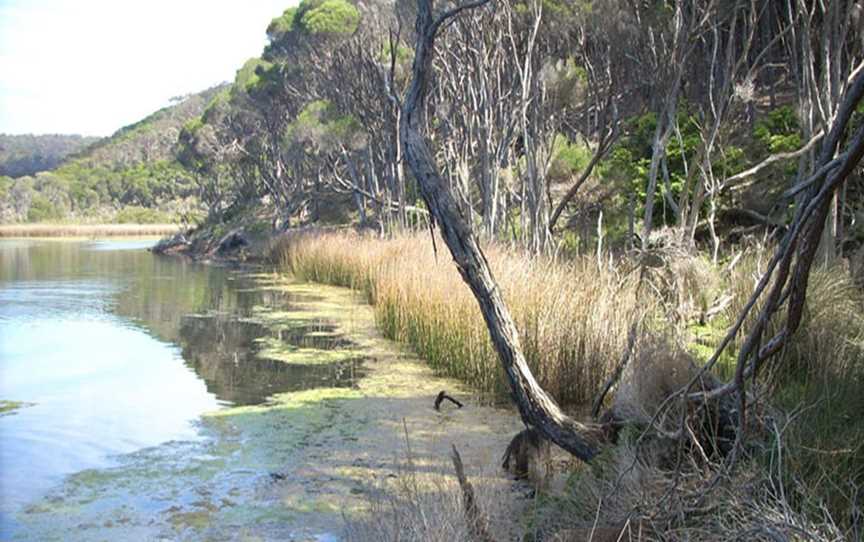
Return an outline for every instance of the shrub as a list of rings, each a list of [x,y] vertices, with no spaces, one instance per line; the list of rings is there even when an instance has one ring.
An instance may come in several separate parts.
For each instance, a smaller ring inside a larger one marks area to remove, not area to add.
[[[57,206],[44,196],[37,194],[32,199],[27,215],[28,222],[44,222],[61,220],[65,215]]]
[[[172,222],[167,215],[155,209],[138,206],[127,206],[118,211],[114,222],[121,224],[150,224],[167,223]]]

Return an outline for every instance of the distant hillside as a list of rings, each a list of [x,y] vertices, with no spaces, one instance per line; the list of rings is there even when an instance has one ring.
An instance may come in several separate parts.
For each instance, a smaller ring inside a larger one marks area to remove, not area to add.
[[[78,156],[73,157],[73,161],[89,167],[100,167],[123,168],[146,162],[173,160],[173,149],[180,131],[184,124],[190,120],[199,116],[211,100],[225,85],[220,85],[198,93],[175,99],[175,103],[159,110],[143,119],[120,129],[111,136],[88,148]]]
[[[0,134],[0,176],[17,177],[34,174],[38,172],[52,169],[58,166],[65,157],[81,151],[100,139],[96,137],[86,137],[79,135],[62,135],[58,134],[42,135],[18,135]]]
[[[197,206],[195,183],[189,174],[175,159],[174,148],[183,125],[202,114],[203,110],[223,86],[217,86],[199,93],[189,95],[135,123],[120,129],[110,137],[95,141],[91,140],[65,153],[65,159],[49,171],[42,168],[23,173],[32,175],[11,179],[15,176],[8,173],[0,174],[0,222],[79,220],[110,222],[160,222],[176,220]]]

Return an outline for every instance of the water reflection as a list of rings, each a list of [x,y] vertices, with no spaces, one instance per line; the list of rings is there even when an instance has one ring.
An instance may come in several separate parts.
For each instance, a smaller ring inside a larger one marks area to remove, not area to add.
[[[223,400],[242,405],[260,403],[276,391],[294,391],[322,386],[335,387],[352,386],[361,373],[359,366],[362,360],[357,359],[319,365],[297,365],[260,357],[261,343],[255,340],[273,333],[262,324],[245,318],[237,318],[237,314],[212,313],[187,315],[181,319],[180,340],[184,360],[207,383],[207,389]],[[330,324],[319,324],[278,331],[284,342],[297,346],[324,349],[334,348],[338,345],[350,345],[350,341],[336,337],[323,339],[314,334],[324,329],[335,330]]]
[[[358,359],[303,366],[260,357],[262,337],[303,348],[326,350],[351,346],[329,323],[317,321],[272,331],[253,319],[256,310],[265,307],[291,308],[299,299],[279,289],[259,289],[246,272],[154,256],[143,249],[154,241],[128,240],[91,242],[0,240],[0,400],[21,401],[34,404],[0,418],[0,540],[8,535],[14,512],[71,472],[111,464],[111,457],[172,440],[198,439],[195,423],[200,414],[226,403],[252,404],[264,401],[273,393],[319,386],[351,386],[360,373]],[[305,293],[302,301],[315,300]]]

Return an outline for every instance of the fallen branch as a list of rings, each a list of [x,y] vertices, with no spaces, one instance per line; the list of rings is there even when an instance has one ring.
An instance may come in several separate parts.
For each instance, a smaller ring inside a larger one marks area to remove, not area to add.
[[[539,385],[532,373],[522,351],[515,324],[484,254],[452,193],[448,183],[442,176],[425,137],[425,102],[434,51],[436,32],[447,19],[458,13],[459,7],[433,18],[432,0],[418,0],[416,25],[417,35],[411,83],[403,103],[400,130],[400,138],[405,154],[405,160],[418,183],[423,198],[435,224],[439,226],[443,238],[464,281],[468,284],[479,306],[494,346],[508,379],[513,398],[526,425],[536,428],[547,438],[584,461],[590,461],[598,452],[600,447],[606,440],[603,428],[596,424],[583,424],[565,414],[550,395]],[[474,2],[465,6],[477,6],[484,2]]]
[[[440,410],[440,406],[445,399],[455,404],[460,410],[463,406],[463,404],[454,398],[446,394],[446,391],[442,390],[435,399],[434,406],[435,411]]]
[[[455,445],[453,445],[451,458],[462,493],[463,506],[468,528],[473,540],[480,542],[494,542],[494,538],[490,535],[486,521],[478,507],[473,487],[467,479],[462,462],[461,457]]]

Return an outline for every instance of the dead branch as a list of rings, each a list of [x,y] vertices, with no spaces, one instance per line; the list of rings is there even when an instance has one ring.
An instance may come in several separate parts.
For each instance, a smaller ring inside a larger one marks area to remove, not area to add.
[[[442,390],[438,395],[435,400],[434,405],[434,410],[440,410],[440,406],[443,401],[447,400],[455,404],[460,410],[463,406],[463,404],[454,398],[447,394],[445,390]]]
[[[629,330],[627,344],[624,354],[610,377],[601,391],[594,400],[592,408],[592,419],[597,420],[603,403],[606,396],[609,392],[617,383],[621,377],[632,356],[637,336],[637,330],[640,322],[634,322]]]
[[[762,161],[748,169],[732,176],[726,179],[724,184],[728,186],[730,184],[755,175],[760,171],[772,164],[779,161],[798,157],[812,149],[823,137],[823,132],[819,131],[803,146],[797,150],[775,154],[768,157]],[[731,188],[733,190],[738,190],[748,187],[749,183],[736,186]]]
[[[486,519],[483,516],[478,507],[473,487],[466,477],[461,457],[455,445],[453,445],[451,457],[459,484],[462,492],[462,496],[464,511],[470,534],[471,533],[473,540],[480,542],[494,542],[494,539],[489,532]]]
[[[569,452],[586,461],[590,461],[597,453],[604,438],[602,428],[595,424],[583,424],[566,415],[547,392],[540,387],[533,375],[523,354],[515,325],[486,259],[469,224],[452,194],[449,185],[442,177],[426,139],[424,116],[426,95],[434,49],[434,42],[441,19],[433,19],[431,0],[419,0],[416,23],[417,35],[411,85],[403,102],[400,136],[405,153],[405,159],[419,185],[421,194],[464,280],[473,292],[485,321],[492,341],[507,376],[513,396],[523,421]]]

